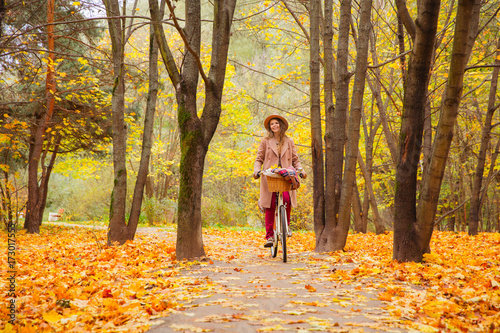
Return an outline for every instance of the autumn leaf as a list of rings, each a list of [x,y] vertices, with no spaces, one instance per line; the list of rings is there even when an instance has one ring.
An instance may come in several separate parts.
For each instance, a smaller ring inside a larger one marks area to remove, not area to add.
[[[55,312],[56,311],[52,311],[48,313],[46,313],[42,315],[43,319],[49,323],[55,323],[61,320],[64,317]]]
[[[310,285],[307,285],[306,283],[305,288],[310,292],[316,292],[316,288],[315,288]]]

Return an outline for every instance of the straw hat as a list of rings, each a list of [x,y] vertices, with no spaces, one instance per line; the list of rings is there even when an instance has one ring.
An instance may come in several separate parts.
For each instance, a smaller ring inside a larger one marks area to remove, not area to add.
[[[264,127],[268,130],[270,130],[270,126],[269,124],[272,119],[280,119],[284,124],[284,128],[285,132],[287,130],[289,125],[288,124],[287,120],[283,117],[279,115],[269,115],[264,121]]]

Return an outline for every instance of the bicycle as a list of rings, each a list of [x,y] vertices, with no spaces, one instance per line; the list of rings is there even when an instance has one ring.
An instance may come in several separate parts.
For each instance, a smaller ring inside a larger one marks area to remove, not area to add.
[[[289,234],[289,229],[286,210],[286,203],[283,202],[283,192],[291,191],[291,184],[284,179],[281,175],[266,170],[266,171],[258,173],[267,176],[268,190],[276,193],[276,204],[274,224],[273,228],[274,232],[273,237],[273,244],[271,247],[271,257],[276,258],[278,251],[278,244],[281,242],[283,258],[283,262],[287,262],[287,250],[286,239]]]

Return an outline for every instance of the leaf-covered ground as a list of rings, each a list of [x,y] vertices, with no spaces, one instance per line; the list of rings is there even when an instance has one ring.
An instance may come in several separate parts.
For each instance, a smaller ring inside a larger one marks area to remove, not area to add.
[[[204,230],[204,241],[208,258],[199,262],[176,262],[175,257],[175,233],[152,228],[139,233],[134,241],[120,247],[107,247],[105,231],[87,228],[44,226],[40,235],[27,235],[19,231],[16,236],[16,307],[17,323],[14,328],[8,323],[9,315],[6,277],[0,286],[3,302],[0,312],[0,329],[4,332],[142,332],[151,329],[156,332],[201,332],[220,327],[230,329],[236,325],[250,325],[255,332],[276,331],[324,331],[337,332],[368,331],[469,332],[500,332],[500,235],[483,233],[473,238],[463,233],[435,232],[431,244],[432,254],[426,256],[424,264],[392,262],[392,235],[356,234],[349,235],[346,251],[326,254],[314,254],[314,234],[296,232],[290,240],[289,263],[282,263],[279,257],[272,259],[263,247],[263,231],[213,228]],[[7,276],[7,234],[1,233],[1,243],[2,277]],[[211,313],[215,305],[230,315]],[[272,308],[273,300],[279,300],[279,308]],[[169,318],[185,318],[172,322]]]

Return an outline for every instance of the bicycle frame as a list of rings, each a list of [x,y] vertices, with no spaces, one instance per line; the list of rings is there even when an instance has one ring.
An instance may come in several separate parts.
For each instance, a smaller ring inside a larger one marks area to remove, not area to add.
[[[276,203],[274,225],[274,231],[273,244],[271,248],[271,253],[273,258],[276,257],[278,250],[277,252],[278,243],[281,242],[282,244],[283,258],[283,262],[287,262],[286,238],[288,234],[288,224],[286,210],[286,205],[283,200],[283,192],[276,192]]]

